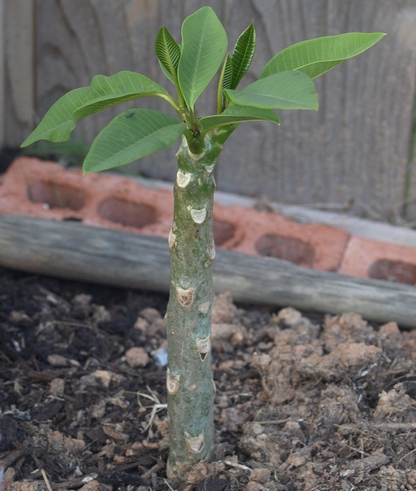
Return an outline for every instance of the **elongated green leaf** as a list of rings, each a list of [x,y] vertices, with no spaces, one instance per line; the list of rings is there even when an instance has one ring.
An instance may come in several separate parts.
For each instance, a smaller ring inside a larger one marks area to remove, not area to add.
[[[227,89],[232,89],[233,69],[233,68],[232,62],[229,56],[228,54],[224,62],[223,68],[221,74],[221,81],[220,79],[222,90]]]
[[[209,7],[203,7],[190,16],[186,18],[182,26],[182,52],[178,68],[178,79],[182,94],[189,108],[193,109],[196,100],[212,79],[221,65],[226,53],[227,47],[227,36],[224,28],[213,10]]]
[[[181,50],[179,46],[172,37],[166,27],[162,27],[159,31],[155,43],[155,48],[156,54],[160,63],[164,69],[164,73],[170,75],[167,75],[171,82],[175,83],[178,65],[181,54]]]
[[[290,70],[299,70],[303,72],[313,79],[323,74],[343,62],[365,51],[375,44],[386,35],[380,32],[370,33],[362,33],[356,32],[324,37],[304,41],[291,46],[283,50],[277,54],[267,63],[262,72],[260,78],[266,77],[275,73]]]
[[[202,118],[199,121],[200,124],[204,133],[216,127],[233,124],[238,124],[243,122],[264,121],[273,122],[280,125],[280,118],[272,110],[246,106],[232,105],[223,111],[221,114]]]
[[[318,109],[318,101],[314,83],[308,76],[298,71],[289,71],[275,74],[257,81],[251,84],[241,91],[229,90],[225,90],[226,97],[234,104],[245,106],[251,106],[266,109]]]
[[[231,56],[233,71],[231,86],[226,88],[236,89],[238,85],[250,66],[255,53],[256,41],[256,37],[254,25],[252,22],[245,31],[239,36]]]
[[[84,162],[83,171],[88,173],[106,170],[129,163],[162,149],[168,148],[186,129],[186,124],[178,122],[175,118],[161,112],[145,109],[135,109],[125,111],[112,120],[96,137]]]
[[[228,53],[224,61],[223,66],[221,70],[219,81],[217,89],[217,113],[220,114],[225,107],[225,99],[223,91],[226,88],[231,88],[232,78],[232,63]]]
[[[39,140],[47,140],[55,142],[67,141],[78,120],[88,115],[122,102],[146,96],[156,95],[161,96],[169,95],[161,86],[144,76],[135,72],[123,71],[109,77],[98,75],[93,78],[90,86],[72,90],[63,96],[50,108],[34,131],[26,139],[21,146],[25,147]]]

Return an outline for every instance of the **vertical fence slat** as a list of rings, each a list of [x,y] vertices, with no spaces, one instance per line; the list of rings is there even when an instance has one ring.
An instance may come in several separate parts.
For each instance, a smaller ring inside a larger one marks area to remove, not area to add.
[[[35,122],[35,116],[34,111],[35,105],[34,38],[35,23],[34,18],[34,0],[5,0],[4,9],[5,55],[5,65],[6,69],[4,110],[5,126],[4,137],[6,146],[19,146],[22,141],[33,127]]]

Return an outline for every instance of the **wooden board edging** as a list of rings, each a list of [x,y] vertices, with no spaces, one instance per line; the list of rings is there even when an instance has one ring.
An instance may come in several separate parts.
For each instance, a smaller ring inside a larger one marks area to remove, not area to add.
[[[73,222],[60,222],[15,215],[0,215],[0,266],[46,275],[130,288],[167,292],[170,280],[170,262],[167,241],[160,238],[93,227]],[[408,285],[368,279],[361,279],[299,267],[288,262],[276,259],[255,257],[218,249],[214,267],[214,282],[216,293],[230,291],[234,301],[281,306],[291,306],[295,308],[337,314],[355,311],[369,321],[383,322],[395,321],[403,327],[416,328],[416,288]]]

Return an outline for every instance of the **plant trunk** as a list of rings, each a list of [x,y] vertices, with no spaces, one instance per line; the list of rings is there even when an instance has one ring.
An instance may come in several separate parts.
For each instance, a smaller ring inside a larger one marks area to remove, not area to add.
[[[209,458],[212,451],[214,438],[213,419],[213,407],[215,391],[211,363],[211,313],[214,294],[212,280],[212,265],[215,254],[213,234],[213,202],[215,186],[214,169],[225,139],[224,134],[217,131],[214,135],[206,135],[200,144],[196,155],[189,150],[188,141],[184,138],[177,154],[178,169],[174,190],[174,217],[169,239],[171,262],[171,276],[170,297],[165,318],[168,342],[168,358],[167,381],[170,448],[167,470],[169,477],[182,476],[190,466],[203,459]]]

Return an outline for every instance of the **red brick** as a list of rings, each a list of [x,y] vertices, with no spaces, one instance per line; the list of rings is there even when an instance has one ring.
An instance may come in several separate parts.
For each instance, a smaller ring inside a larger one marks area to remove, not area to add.
[[[339,269],[339,273],[355,277],[381,279],[389,281],[395,281],[410,284],[416,284],[416,249],[411,247],[392,244],[379,241],[362,238],[356,236],[351,238],[347,246],[343,260]]]

